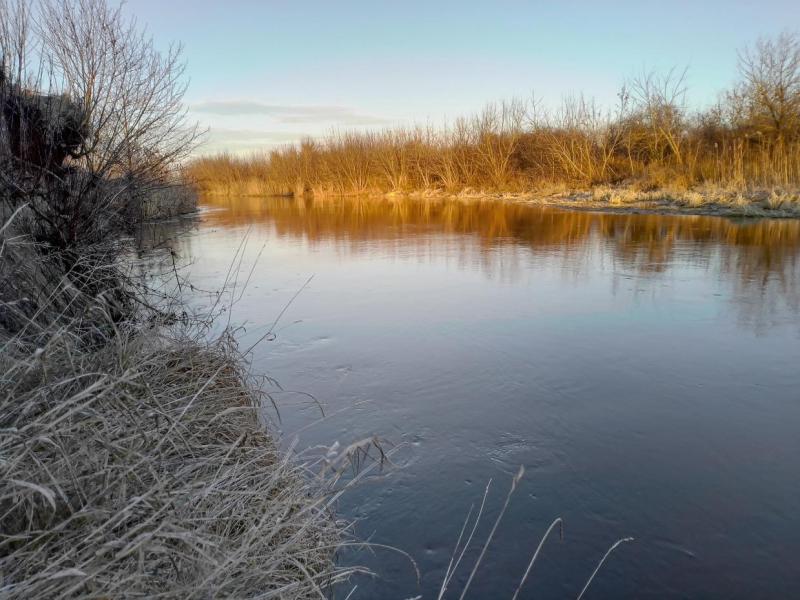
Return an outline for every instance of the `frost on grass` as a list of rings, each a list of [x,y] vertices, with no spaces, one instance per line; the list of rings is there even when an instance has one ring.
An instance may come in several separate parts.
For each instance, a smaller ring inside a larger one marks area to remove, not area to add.
[[[343,525],[331,516],[329,495],[288,455],[278,450],[259,417],[262,396],[249,379],[234,341],[228,334],[208,343],[188,327],[119,318],[120,308],[131,297],[109,290],[88,296],[76,282],[77,271],[61,274],[21,238],[4,237],[1,246],[0,353],[0,598],[92,597],[101,598],[146,597],[185,598],[193,597],[288,598],[320,597],[321,592],[351,573],[334,565],[333,556],[342,539]],[[114,269],[100,261],[96,269],[82,270],[83,278],[112,277]]]

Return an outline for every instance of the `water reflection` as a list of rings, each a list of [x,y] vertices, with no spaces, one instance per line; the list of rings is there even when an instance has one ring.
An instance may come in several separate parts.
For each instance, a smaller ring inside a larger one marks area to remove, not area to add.
[[[235,304],[220,322],[238,325],[243,348],[258,340],[312,273],[317,275],[284,315],[274,341],[256,347],[252,355],[253,370],[318,398],[332,417],[308,428],[317,413],[283,400],[281,426],[286,433],[300,432],[299,448],[350,442],[376,434],[395,442],[409,441],[384,481],[364,483],[341,500],[341,515],[358,520],[359,536],[404,549],[416,559],[424,576],[419,584],[406,563],[381,554],[358,558],[382,573],[379,582],[361,581],[353,598],[436,596],[462,521],[491,478],[498,485],[487,500],[486,515],[498,514],[509,478],[523,463],[526,475],[470,592],[477,598],[510,597],[537,541],[554,516],[564,516],[568,532],[565,544],[548,544],[526,592],[540,598],[575,597],[610,542],[626,534],[637,538],[636,544],[613,557],[589,592],[597,598],[797,597],[797,569],[785,557],[800,554],[800,487],[796,475],[800,445],[796,374],[800,222],[567,212],[525,205],[487,202],[351,199],[318,201],[274,198],[208,199],[195,228],[171,245],[186,268],[192,290],[217,290],[236,280]],[[165,248],[172,229],[154,227],[140,235],[142,247]],[[174,283],[172,253],[160,249],[152,262]],[[199,292],[196,302],[216,301],[216,295]]]
[[[235,198],[208,197],[203,204],[212,209],[203,218],[210,225],[230,228],[257,225],[269,228],[272,236],[301,239],[312,246],[333,241],[339,252],[362,254],[376,252],[376,244],[384,254],[432,261],[450,255],[462,269],[474,265],[490,277],[513,283],[525,274],[530,257],[544,256],[550,261],[558,260],[570,277],[584,277],[601,254],[613,261],[615,276],[655,278],[677,265],[706,269],[710,276],[732,280],[736,286],[731,298],[736,304],[740,323],[758,330],[772,325],[771,314],[779,307],[800,314],[800,286],[798,260],[800,249],[800,220],[732,219],[691,215],[684,216],[566,211],[517,203],[481,201],[407,199],[395,200],[369,198],[301,199],[241,197]]]

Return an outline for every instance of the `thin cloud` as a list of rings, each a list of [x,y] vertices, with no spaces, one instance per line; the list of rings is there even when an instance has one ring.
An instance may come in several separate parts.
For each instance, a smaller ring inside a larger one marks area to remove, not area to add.
[[[308,136],[295,132],[269,131],[244,129],[210,128],[204,143],[198,148],[196,154],[216,153],[220,151],[249,152],[271,148],[297,142]]]
[[[315,123],[326,122],[356,125],[384,124],[390,121],[386,119],[359,113],[350,108],[341,106],[275,105],[252,101],[209,101],[192,104],[191,110],[198,113],[203,113],[221,116],[269,116],[282,123]]]
[[[223,139],[227,141],[238,141],[247,142],[256,140],[261,141],[265,140],[274,143],[290,142],[301,138],[303,134],[292,132],[283,132],[242,129],[211,128],[208,135],[213,139],[218,140]]]

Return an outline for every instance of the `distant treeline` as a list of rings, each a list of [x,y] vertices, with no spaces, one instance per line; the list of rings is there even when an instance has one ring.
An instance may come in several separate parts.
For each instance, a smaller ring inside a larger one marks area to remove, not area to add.
[[[436,190],[457,193],[467,190],[520,192],[556,186],[585,187],[600,184],[627,184],[642,191],[664,188],[686,189],[699,184],[712,184],[730,188],[793,187],[800,183],[800,36],[786,32],[773,39],[763,39],[740,53],[738,83],[722,94],[716,105],[705,111],[690,111],[686,98],[685,73],[647,74],[628,82],[620,91],[618,106],[606,111],[584,96],[566,97],[557,111],[544,111],[536,100],[515,100],[487,105],[478,116],[459,119],[444,128],[416,127],[370,132],[336,132],[323,141],[309,140],[265,154],[241,157],[224,154],[194,160],[187,170],[205,192],[231,194],[347,194]]]

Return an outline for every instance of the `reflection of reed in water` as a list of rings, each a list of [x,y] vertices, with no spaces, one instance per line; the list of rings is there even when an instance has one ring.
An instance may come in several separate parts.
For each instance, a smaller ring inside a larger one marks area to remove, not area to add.
[[[451,243],[463,265],[471,261],[465,252],[479,249],[483,268],[494,277],[493,269],[502,269],[501,278],[513,278],[529,252],[544,252],[567,260],[572,270],[589,268],[589,256],[599,242],[611,255],[618,269],[649,277],[668,271],[677,262],[718,271],[736,282],[735,292],[743,308],[751,314],[746,320],[764,320],[752,314],[778,300],[795,312],[800,312],[800,290],[798,286],[798,254],[800,250],[800,220],[733,220],[715,217],[595,213],[559,210],[510,202],[411,199],[337,198],[313,199],[208,197],[202,204],[225,209],[208,213],[204,219],[214,226],[236,226],[262,223],[271,227],[277,235],[303,239],[312,244],[330,240],[357,254],[371,251],[368,241],[383,242],[387,248],[415,249],[421,255],[438,243]],[[453,234],[456,239],[432,240],[431,234]],[[457,238],[465,236],[472,238],[471,245]]]

